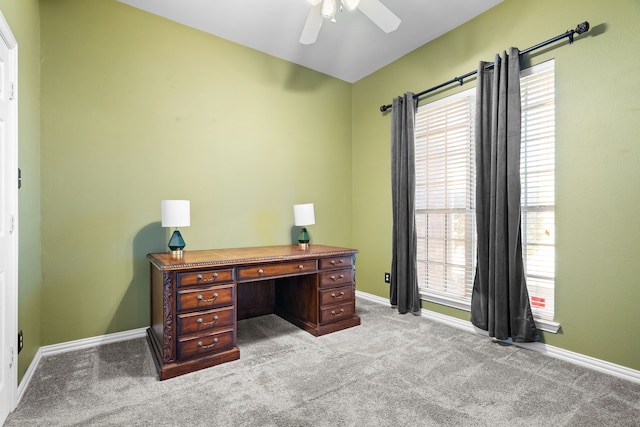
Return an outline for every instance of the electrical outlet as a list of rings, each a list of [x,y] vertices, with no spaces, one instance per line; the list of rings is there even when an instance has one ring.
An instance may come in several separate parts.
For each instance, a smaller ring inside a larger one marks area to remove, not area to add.
[[[23,332],[21,329],[18,334],[18,353],[20,353],[23,348]]]
[[[385,272],[384,277],[385,284],[386,283],[390,283],[391,279],[391,276],[389,272]]]

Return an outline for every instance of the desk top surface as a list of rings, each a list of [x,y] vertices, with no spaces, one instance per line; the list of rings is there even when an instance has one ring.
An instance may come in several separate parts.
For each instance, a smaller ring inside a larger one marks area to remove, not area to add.
[[[313,244],[306,250],[302,250],[296,245],[271,246],[206,250],[184,251],[182,257],[176,257],[169,253],[153,253],[146,255],[150,262],[159,269],[165,271],[198,268],[229,266],[243,264],[243,265],[267,262],[272,262],[301,259],[315,259],[325,257],[355,255],[359,250],[340,247]]]

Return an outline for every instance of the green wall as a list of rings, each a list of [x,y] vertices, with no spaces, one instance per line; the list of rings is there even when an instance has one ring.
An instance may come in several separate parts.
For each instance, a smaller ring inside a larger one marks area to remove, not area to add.
[[[543,341],[551,345],[640,370],[640,343],[638,339],[640,320],[640,263],[638,257],[640,246],[640,141],[638,137],[640,118],[640,24],[640,3],[634,0],[599,1],[507,0],[472,21],[416,50],[381,70],[355,83],[353,87],[353,243],[361,251],[358,261],[358,286],[360,290],[382,296],[388,296],[388,288],[383,282],[383,273],[389,269],[391,232],[389,135],[390,115],[379,113],[378,106],[390,103],[393,97],[407,91],[418,92],[477,68],[478,60],[492,60],[495,54],[513,45],[523,49],[560,34],[586,20],[593,28],[573,44],[543,49],[527,57],[526,62],[531,65],[555,57],[557,98],[556,317],[562,328],[559,334],[544,333]],[[468,320],[470,313],[423,302],[424,308]],[[455,86],[420,101],[424,103],[461,90]],[[476,81],[470,81],[463,89],[473,87]]]
[[[378,108],[406,90],[419,91],[476,68],[478,61],[512,45],[528,47],[588,20],[594,29],[571,46],[545,49],[527,58],[531,64],[555,57],[557,82],[557,319],[562,325],[561,334],[543,334],[548,344],[640,370],[639,311],[634,306],[640,298],[638,251],[640,231],[640,153],[637,135],[640,58],[640,6],[633,0],[599,1],[506,0],[499,6],[352,85],[143,12],[112,0],[0,0],[0,7],[19,42],[19,156],[24,178],[20,196],[20,253],[19,328],[25,332],[25,348],[18,359],[21,378],[40,346],[147,326],[148,322],[148,270],[145,253],[164,250],[169,234],[159,224],[161,198],[186,198],[192,200],[192,226],[182,230],[189,249],[290,243],[293,203],[315,202],[317,223],[310,229],[314,242],[358,247],[358,288],[385,297],[389,291],[382,278],[390,263],[391,222],[389,156],[389,114],[381,114]],[[425,308],[468,320],[468,313],[425,302]],[[432,100],[461,90],[454,86],[424,100]]]
[[[351,246],[351,85],[347,83],[110,0],[61,0],[41,2],[42,78],[42,263],[44,274],[42,297],[42,345],[50,344],[148,326],[149,304],[147,252],[165,251],[170,232],[160,227],[160,199],[191,199],[191,227],[181,230],[189,250],[292,243],[293,203],[315,202],[317,224],[309,228],[312,241],[345,246]]]
[[[40,305],[41,285],[40,178],[40,46],[38,0],[0,0],[0,9],[8,23],[18,44],[18,110],[19,166],[22,171],[22,187],[19,191],[19,242],[18,327],[24,332],[24,347],[18,358],[18,373],[20,380],[41,345],[41,320]]]

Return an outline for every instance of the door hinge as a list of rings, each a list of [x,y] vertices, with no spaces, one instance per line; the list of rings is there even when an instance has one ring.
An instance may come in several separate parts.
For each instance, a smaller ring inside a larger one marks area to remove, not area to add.
[[[13,233],[15,228],[15,216],[13,215],[11,215],[10,221],[10,225],[9,229],[10,233]]]
[[[10,357],[9,368],[11,369],[13,366],[15,358],[15,349],[12,345],[10,348]]]
[[[16,82],[11,82],[10,87],[10,100],[15,100],[16,98],[17,87],[15,83]]]

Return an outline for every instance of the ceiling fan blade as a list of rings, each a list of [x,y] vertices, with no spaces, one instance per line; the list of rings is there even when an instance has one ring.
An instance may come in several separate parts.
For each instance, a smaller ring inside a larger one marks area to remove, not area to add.
[[[381,28],[384,32],[389,33],[397,29],[401,21],[401,19],[392,12],[378,0],[361,0],[358,7],[368,18]]]
[[[315,43],[316,41],[323,22],[323,18],[320,12],[321,4],[319,1],[318,4],[310,8],[299,42],[306,45]]]

